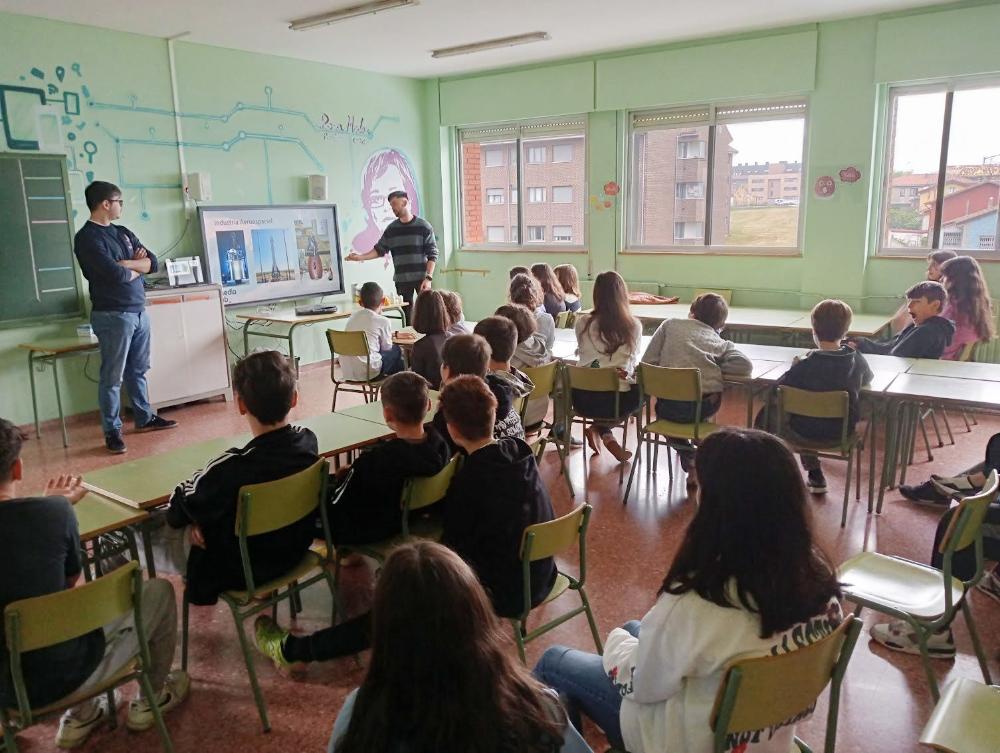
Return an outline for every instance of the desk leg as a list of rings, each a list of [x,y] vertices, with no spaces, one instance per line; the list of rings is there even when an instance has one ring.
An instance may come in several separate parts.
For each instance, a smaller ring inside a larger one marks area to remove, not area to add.
[[[248,329],[250,324],[250,320],[245,320],[243,326],[243,330],[242,334],[243,336],[244,352],[243,354],[245,358],[249,353],[248,336],[249,334]]]
[[[299,378],[299,369],[298,364],[295,359],[293,334],[297,324],[292,324],[289,329],[287,338],[288,342],[289,358],[296,370],[296,378]]]
[[[69,446],[66,424],[61,399],[61,394],[58,375],[58,357],[52,357],[51,362],[58,411],[61,423],[63,443],[64,448]]]
[[[29,374],[34,420],[36,438],[40,440],[40,428],[37,404],[36,383],[35,378],[34,361],[35,351],[29,351],[28,356]]]
[[[890,400],[885,409],[885,431],[883,465],[877,504],[875,510],[876,514],[881,514],[883,506],[885,492],[892,484],[896,474],[896,455],[899,443],[899,425],[902,401]]]
[[[146,567],[148,578],[157,578],[156,573],[153,550],[152,539],[152,531],[145,523],[138,526],[142,536],[146,563]],[[133,537],[132,544],[132,548],[135,549],[136,561],[138,561],[138,554]]]

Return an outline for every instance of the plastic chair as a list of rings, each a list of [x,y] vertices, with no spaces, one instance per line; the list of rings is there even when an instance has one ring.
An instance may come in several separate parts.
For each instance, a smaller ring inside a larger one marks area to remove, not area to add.
[[[147,672],[151,663],[141,610],[142,575],[138,563],[133,561],[84,585],[50,594],[11,602],[4,610],[6,644],[16,707],[0,709],[6,752],[16,753],[15,730],[23,730],[42,720],[97,696],[107,694],[110,708],[114,708],[113,690],[136,679],[152,711],[163,749],[171,753],[174,749],[159,709]],[[140,653],[105,681],[86,690],[79,690],[57,701],[38,708],[31,708],[20,661],[22,654],[77,638],[124,617],[133,612]],[[113,727],[116,718],[113,714],[111,720]]]
[[[334,580],[327,567],[332,546],[327,509],[325,502],[329,476],[328,462],[321,459],[308,468],[279,480],[244,486],[240,488],[235,534],[238,538],[246,589],[225,591],[220,596],[232,613],[258,711],[265,732],[270,730],[267,709],[254,668],[253,652],[244,629],[244,620],[269,608],[275,612],[280,601],[288,599],[294,617],[299,592],[312,584],[326,580],[333,600],[333,614],[336,614],[336,592]],[[248,538],[279,530],[314,514],[319,507],[326,550],[325,554],[309,549],[298,564],[282,576],[263,583],[257,583],[254,577],[248,544]],[[188,649],[189,603],[185,592],[182,625],[182,668],[187,669]],[[318,573],[308,575],[318,569]]]
[[[713,293],[718,295],[723,298],[727,305],[731,305],[732,301],[733,291],[732,289],[695,289],[692,294],[692,301],[702,294],[709,293]]]
[[[560,398],[557,392],[561,378],[561,361],[553,361],[538,367],[524,367],[523,371],[534,384],[534,388],[522,405],[520,413],[523,424],[528,405],[533,400],[544,398],[558,402]],[[544,453],[545,445],[550,442],[556,445],[560,460],[560,472],[566,481],[571,497],[576,495],[566,469],[566,461],[569,449],[568,438],[568,428],[562,423],[558,428],[563,432],[562,439],[556,432],[555,415],[552,423],[544,419],[535,426],[525,426],[525,431],[530,434],[537,430],[544,435],[547,429],[549,434],[541,437],[538,458]]]
[[[521,615],[511,619],[519,652],[522,662],[526,662],[525,647],[527,643],[582,613],[586,614],[598,654],[603,654],[603,646],[585,589],[586,573],[586,535],[592,507],[584,503],[568,514],[550,521],[531,525],[524,530],[520,550],[524,603]],[[538,606],[551,602],[568,590],[578,591],[582,604],[529,632],[526,628],[531,609],[531,563],[566,552],[578,543],[579,550],[579,577],[575,578],[559,570],[551,591]]]
[[[613,422],[615,424],[622,422],[622,448],[627,448],[628,418],[640,415],[642,408],[642,403],[632,412],[625,414],[621,413],[619,382],[619,377],[616,368],[596,368],[567,365],[565,366],[569,390],[565,390],[567,427],[571,427],[573,422],[579,418],[586,434],[588,419]],[[614,411],[612,416],[590,416],[580,411],[573,403],[572,394],[573,390],[582,390],[594,392],[605,392],[614,394]],[[588,491],[588,468],[587,455],[583,452],[584,468],[584,500]],[[619,485],[624,481],[624,463],[619,466]],[[639,431],[637,422],[636,432],[638,439]]]
[[[347,331],[327,329],[327,338],[331,356],[331,379],[334,384],[334,391],[331,412],[336,410],[337,395],[339,390],[361,394],[366,403],[377,400],[379,387],[384,378],[379,372],[372,369],[370,361],[370,353],[367,335],[364,331]],[[343,356],[365,358],[367,380],[354,380],[338,379],[336,375],[336,357]]]
[[[777,655],[740,659],[730,664],[720,684],[710,722],[714,735],[714,753],[724,753],[733,747],[732,738],[746,733],[779,725],[810,712],[818,697],[829,683],[831,687],[824,752],[831,753],[835,750],[841,684],[862,626],[862,621],[847,615],[843,622],[832,632],[820,640],[798,649]],[[810,747],[797,737],[793,740],[799,750],[811,753]]]
[[[696,446],[701,439],[719,428],[715,423],[701,420],[702,391],[700,370],[695,368],[669,368],[640,363],[638,374],[646,410],[646,422],[639,432],[639,444],[635,461],[632,466],[622,503],[627,504],[631,487],[640,458],[643,440],[647,442],[647,463],[654,476],[657,468],[660,439],[668,440],[673,439],[689,441]],[[658,399],[691,402],[695,404],[695,421],[691,423],[679,423],[653,417],[652,408],[648,400],[651,396]],[[667,445],[669,479],[673,481],[673,466],[671,460],[669,442]],[[650,463],[647,434],[651,436],[654,448],[652,461]]]
[[[1000,735],[1000,688],[981,684],[966,678],[958,678],[949,684],[924,728],[919,741],[923,744],[943,753],[995,753]]]
[[[904,620],[917,635],[923,665],[934,700],[939,699],[939,691],[927,650],[927,640],[931,634],[950,626],[960,608],[964,615],[985,683],[991,682],[988,665],[968,603],[967,595],[983,576],[983,560],[982,527],[989,505],[997,498],[998,473],[993,470],[980,494],[963,499],[953,512],[950,524],[941,542],[939,550],[943,556],[942,569],[874,552],[861,552],[841,565],[837,578],[844,584],[844,597],[856,604],[855,614],[859,615],[864,607]],[[977,570],[971,579],[964,581],[952,576],[953,553],[974,545]]]
[[[850,395],[845,391],[814,392],[780,385],[777,389],[778,432],[792,447],[794,451],[811,453],[823,458],[847,461],[847,467],[841,523],[842,528],[846,526],[851,474],[857,455],[855,473],[856,500],[861,501],[861,455],[868,432],[868,422],[861,421],[852,429],[850,425]],[[841,421],[840,439],[832,441],[812,440],[800,436],[788,427],[787,419],[791,416],[822,419],[837,419]],[[873,441],[869,471],[869,489],[868,512],[872,511],[875,458]]]

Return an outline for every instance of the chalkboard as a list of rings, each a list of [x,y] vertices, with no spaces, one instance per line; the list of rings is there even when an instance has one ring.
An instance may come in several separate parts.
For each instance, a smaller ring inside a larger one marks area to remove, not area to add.
[[[11,326],[42,319],[78,316],[83,310],[73,252],[73,225],[64,155],[26,155],[0,153],[0,326]]]

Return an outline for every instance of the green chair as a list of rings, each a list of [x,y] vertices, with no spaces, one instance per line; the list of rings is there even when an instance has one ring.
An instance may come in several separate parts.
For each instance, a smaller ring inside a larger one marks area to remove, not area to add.
[[[572,423],[579,419],[586,434],[588,419],[613,422],[614,424],[622,423],[622,447],[626,449],[629,419],[641,415],[642,403],[631,413],[623,413],[620,404],[622,394],[619,389],[619,377],[616,369],[611,367],[599,368],[565,365],[568,387],[566,393],[567,437]],[[573,390],[582,390],[594,392],[604,392],[613,394],[614,411],[612,416],[589,416],[573,403]],[[587,455],[583,452],[584,466],[584,498],[586,501],[588,490],[588,466]],[[624,481],[624,463],[619,466],[619,485]],[[636,433],[638,438],[639,430],[637,422]]]
[[[270,730],[267,709],[255,671],[252,647],[244,631],[244,620],[267,609],[276,610],[279,602],[288,598],[294,615],[299,592],[317,582],[326,581],[331,593],[334,616],[337,608],[335,583],[329,569],[329,552],[333,552],[327,509],[325,502],[329,476],[328,462],[322,459],[304,470],[278,480],[240,487],[235,534],[238,538],[246,589],[225,591],[220,596],[232,613],[258,711],[265,732]],[[248,543],[248,538],[279,530],[315,514],[318,506],[327,552],[307,551],[298,565],[280,577],[260,584],[254,578]],[[187,669],[188,649],[189,603],[185,592],[182,621],[182,668]]]
[[[797,452],[807,452],[823,458],[846,461],[847,465],[841,523],[842,528],[846,526],[852,468],[856,465],[855,474],[856,500],[861,501],[861,461],[869,426],[869,422],[859,421],[853,429],[850,425],[850,397],[847,391],[816,392],[780,385],[777,389],[778,434]],[[788,420],[792,416],[819,419],[841,420],[840,439],[831,441],[807,439],[798,435],[789,427]],[[871,512],[874,493],[875,463],[875,444],[872,440],[870,457],[868,511]]]
[[[709,293],[713,293],[718,295],[723,298],[727,305],[732,305],[733,289],[694,289],[692,295],[692,301],[702,294]]]
[[[327,337],[331,358],[331,379],[334,385],[334,390],[331,411],[336,411],[338,391],[353,392],[362,395],[366,403],[377,400],[379,387],[384,379],[377,370],[372,369],[370,361],[370,353],[367,335],[364,331],[347,331],[327,329]],[[336,360],[338,356],[359,357],[366,360],[366,380],[352,380],[338,379],[336,373]]]
[[[841,685],[863,622],[848,615],[835,630],[820,640],[798,649],[778,655],[739,659],[730,664],[720,684],[710,722],[714,737],[713,753],[724,753],[734,747],[731,738],[757,730],[777,726],[809,713],[828,683],[831,687],[824,748],[825,753],[833,753],[835,749]],[[799,751],[812,753],[811,748],[797,737],[793,740]]]
[[[555,319],[555,326],[561,329],[574,327],[577,314],[569,311],[563,311],[558,313]]]
[[[586,535],[592,507],[584,503],[566,515],[553,520],[528,526],[523,533],[520,552],[524,603],[521,615],[511,620],[522,663],[526,661],[525,644],[582,613],[586,614],[598,654],[603,652],[603,646],[585,589],[586,573]],[[578,543],[579,552],[579,576],[575,578],[559,570],[551,590],[539,606],[553,601],[568,590],[576,591],[580,594],[581,605],[527,632],[527,621],[531,610],[531,563],[566,552]]]
[[[532,381],[534,388],[522,405],[520,413],[523,424],[528,405],[532,400],[544,398],[547,400],[551,399],[558,408],[556,414],[562,414],[561,392],[559,390],[561,378],[561,362],[555,360],[538,367],[524,367],[523,371]],[[576,496],[566,468],[566,461],[569,449],[568,430],[561,420],[558,425],[563,434],[562,439],[556,432],[557,420],[562,417],[555,414],[551,423],[543,418],[541,422],[533,426],[525,425],[525,431],[530,434],[539,431],[542,435],[539,456],[543,453],[547,443],[553,443],[559,452],[560,464],[560,472],[566,481],[571,497]]]
[[[913,630],[917,637],[924,668],[934,699],[939,699],[938,685],[930,664],[927,646],[929,635],[949,627],[960,609],[964,615],[984,680],[989,685],[991,680],[987,662],[969,606],[967,595],[980,580],[984,572],[982,527],[989,505],[997,498],[998,474],[993,470],[980,494],[965,498],[953,512],[950,524],[938,549],[943,556],[942,569],[874,552],[861,552],[841,565],[837,578],[844,586],[844,597],[856,604],[855,614],[859,615],[864,607],[904,620]],[[964,581],[952,576],[953,553],[974,546],[976,570],[972,578]]]
[[[17,753],[15,730],[23,730],[42,720],[97,696],[107,694],[110,708],[115,708],[113,694],[115,688],[135,680],[152,710],[163,749],[172,753],[173,746],[163,720],[147,673],[151,662],[141,611],[142,575],[138,563],[133,561],[84,585],[50,594],[16,601],[7,605],[4,612],[6,644],[16,707],[0,709],[6,752]],[[140,653],[102,683],[39,708],[31,708],[22,670],[22,655],[35,650],[56,645],[82,636],[124,617],[133,612]]]
[[[958,678],[947,686],[941,699],[936,706],[920,737],[920,743],[943,753],[996,753],[997,743],[1000,738],[1000,687],[984,685],[965,678]]]
[[[635,461],[632,466],[622,503],[627,504],[632,483],[640,460],[642,444],[646,441],[647,453],[647,465],[655,475],[658,461],[658,451],[661,438],[667,442],[669,479],[673,481],[673,466],[671,461],[669,439],[690,441],[696,446],[700,441],[719,428],[714,422],[702,421],[701,414],[702,391],[700,370],[696,368],[670,368],[641,363],[638,372],[646,413],[646,422],[639,432],[639,444]],[[691,423],[679,423],[662,419],[654,419],[649,397],[658,399],[691,402],[695,404],[695,421]],[[653,443],[653,457],[650,461],[649,441]]]

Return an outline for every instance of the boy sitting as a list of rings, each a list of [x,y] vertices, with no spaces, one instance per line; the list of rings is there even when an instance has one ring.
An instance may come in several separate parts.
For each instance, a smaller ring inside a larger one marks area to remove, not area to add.
[[[783,375],[777,384],[812,391],[846,391],[849,395],[849,431],[853,431],[859,417],[859,395],[861,387],[869,382],[873,375],[863,356],[849,347],[841,344],[841,340],[849,329],[853,314],[849,305],[841,300],[823,300],[813,308],[811,315],[813,337],[818,349],[809,352],[802,359],[796,359],[791,368]],[[792,434],[807,440],[835,442],[841,438],[842,419],[816,418],[790,415],[788,427]],[[810,453],[801,453],[801,462],[807,473],[807,487],[812,494],[822,494],[828,491],[818,456]],[[771,424],[776,426],[776,410],[772,405]]]
[[[511,359],[517,346],[518,331],[513,321],[501,316],[492,316],[479,321],[474,329],[474,333],[483,337],[489,345],[491,353],[486,378],[488,384],[493,383],[506,387],[514,403],[526,398],[534,389],[534,384],[524,373],[511,366]],[[497,431],[499,436],[513,436],[523,438],[524,432],[520,414],[516,406],[512,406],[505,416],[498,416]]]
[[[848,345],[863,353],[890,355],[902,357],[938,359],[951,341],[955,331],[954,323],[940,315],[946,303],[947,295],[942,284],[934,281],[923,281],[906,290],[907,307],[912,323],[896,335],[885,341],[875,341],[868,338],[853,338],[847,341]]]
[[[54,593],[74,586],[82,571],[78,524],[72,506],[87,494],[78,477],[61,476],[48,482],[41,497],[20,497],[17,484],[23,477],[20,431],[10,422],[0,418],[0,543],[5,559],[0,575],[0,611],[14,601]],[[134,622],[129,616],[68,642],[22,654],[22,670],[30,703],[35,709],[53,703],[79,690],[98,685],[114,676],[140,652]],[[166,713],[186,698],[190,680],[184,671],[170,672],[176,640],[176,600],[170,581],[155,579],[142,582],[142,615],[151,657],[150,680],[158,695],[160,711]],[[56,746],[67,749],[81,745],[95,728],[107,722],[117,710],[108,708],[106,693],[64,712],[56,738]],[[153,711],[141,696],[130,702],[126,725],[131,731],[149,730],[154,724]],[[0,664],[0,701],[8,708],[17,706],[5,649]],[[0,641],[5,638],[0,624]]]
[[[449,446],[433,428],[424,429],[424,421],[430,407],[427,381],[413,372],[401,372],[390,377],[383,383],[380,394],[385,422],[397,436],[361,454],[352,465],[353,474],[337,504],[330,506],[330,524],[334,544],[363,544],[384,540],[401,532],[400,500],[405,482],[408,478],[432,476],[443,469],[450,459]],[[337,474],[345,473],[346,467]]]
[[[381,314],[384,295],[382,288],[376,282],[367,282],[362,285],[360,292],[361,308],[353,312],[346,322],[345,331],[362,331],[366,332],[369,351],[368,360],[361,356],[338,356],[344,379],[354,381],[368,381],[378,376],[387,376],[401,371],[404,365],[400,346],[393,344],[390,320]]]
[[[524,598],[520,559],[520,545],[524,529],[531,524],[552,520],[554,516],[549,495],[542,481],[531,449],[523,440],[515,438],[495,439],[492,428],[495,420],[496,401],[487,385],[478,377],[467,375],[450,380],[441,393],[439,411],[444,415],[450,435],[468,455],[452,481],[444,503],[443,542],[470,564],[489,594],[496,612],[501,617],[516,617],[524,608]],[[531,604],[539,604],[550,591],[557,573],[553,559],[545,558],[531,564]]]
[[[295,372],[285,355],[274,351],[252,353],[237,363],[232,377],[238,411],[245,416],[254,438],[245,447],[228,450],[176,488],[171,498],[166,516],[167,523],[174,529],[184,528],[190,547],[186,567],[186,595],[191,604],[214,605],[222,591],[246,587],[236,528],[236,514],[240,487],[277,480],[303,470],[318,461],[318,442],[312,431],[290,425],[287,415],[298,400]],[[314,518],[308,516],[290,526],[250,538],[248,544],[255,582],[262,583],[280,576],[299,563],[312,542],[314,534]]]

